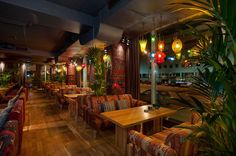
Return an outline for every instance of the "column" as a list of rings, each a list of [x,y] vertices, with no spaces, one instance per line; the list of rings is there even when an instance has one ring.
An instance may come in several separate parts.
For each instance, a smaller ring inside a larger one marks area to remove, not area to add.
[[[47,79],[47,65],[45,63],[44,68],[44,80],[46,83]]]
[[[83,86],[84,88],[87,87],[87,61],[86,56],[84,56],[83,61],[84,65],[85,63],[85,68],[83,70]]]
[[[154,59],[150,60],[151,62],[151,102],[152,106],[154,104],[156,104],[156,71],[155,73],[156,67],[156,62],[155,64]],[[154,51],[155,53],[156,49],[156,42],[151,42],[151,51]],[[155,36],[156,39],[156,33],[157,32],[153,31],[151,33],[152,36]]]
[[[36,68],[35,79],[36,77],[35,82],[36,84],[35,85],[39,87],[41,84],[41,73],[42,65],[38,64],[36,64]]]

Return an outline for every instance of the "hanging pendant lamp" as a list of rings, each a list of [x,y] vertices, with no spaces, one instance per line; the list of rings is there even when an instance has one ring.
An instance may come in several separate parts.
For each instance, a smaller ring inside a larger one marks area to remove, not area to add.
[[[165,45],[164,41],[160,41],[162,40],[158,41],[158,42],[157,46],[158,50],[162,52],[164,49]]]
[[[110,55],[106,54],[104,54],[103,59],[104,62],[107,63],[105,62],[110,62],[111,60]]]
[[[80,65],[79,64],[76,68],[76,69],[78,72],[82,70],[82,66]]]
[[[147,39],[143,36],[142,35],[140,39],[139,40],[140,50],[143,54],[146,50],[147,42]],[[144,31],[144,23],[142,23],[143,25],[143,33]]]
[[[182,49],[183,45],[181,40],[177,38],[175,38],[172,44],[172,50],[176,53],[180,53]]]
[[[166,54],[164,52],[158,51],[157,53],[156,51],[155,58],[155,63],[160,64],[164,63],[165,61]]]
[[[140,48],[141,52],[143,52],[144,53],[146,49],[147,41],[146,39],[141,39],[140,41],[139,39]]]

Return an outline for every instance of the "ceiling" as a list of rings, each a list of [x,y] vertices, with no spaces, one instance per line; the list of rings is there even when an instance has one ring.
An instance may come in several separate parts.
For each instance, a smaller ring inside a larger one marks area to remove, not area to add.
[[[45,62],[49,59],[60,56],[61,60],[65,60],[69,57],[80,56],[85,54],[89,46],[97,44],[102,47],[111,43],[109,41],[119,40],[124,32],[128,37],[135,37],[139,35],[161,27],[175,27],[176,23],[182,20],[187,20],[191,19],[195,12],[186,12],[171,13],[176,7],[168,5],[169,3],[179,1],[177,0],[92,0],[72,0],[68,1],[62,0],[42,0],[38,1],[18,0],[0,0],[0,55],[0,59],[5,61],[14,60],[25,62],[25,61],[39,63]],[[101,26],[101,24],[105,24],[107,26]],[[104,35],[107,29],[108,33]]]

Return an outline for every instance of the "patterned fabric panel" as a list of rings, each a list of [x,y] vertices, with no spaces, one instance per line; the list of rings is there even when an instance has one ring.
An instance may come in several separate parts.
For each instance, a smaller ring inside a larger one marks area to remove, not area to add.
[[[188,129],[183,129],[174,133],[170,133],[167,137],[165,143],[167,145],[172,147],[175,151],[176,149],[177,154],[181,156],[196,156],[197,154],[197,146],[192,143],[191,141],[186,139],[186,138],[192,131]]]
[[[117,107],[119,110],[124,109],[130,108],[128,107],[128,103],[127,100],[118,100],[116,101],[117,103]]]
[[[96,113],[100,113],[101,111],[101,105],[104,101],[105,103],[105,97],[103,96],[91,96],[90,101],[92,111]]]
[[[124,94],[122,95],[118,95],[119,100],[126,100],[129,108],[133,107],[132,104],[132,96],[129,94]]]
[[[102,104],[101,112],[113,111],[116,110],[115,103],[115,101],[107,101]]]
[[[174,150],[168,146],[164,145],[166,144],[161,144],[160,141],[159,141],[155,139],[151,139],[151,138],[144,135],[136,131],[132,130],[129,132],[129,136],[130,142],[131,142],[133,146],[131,154],[133,156],[176,156],[176,154],[175,150]]]
[[[3,156],[7,156],[10,155],[8,156],[14,155],[15,151],[14,150],[14,144],[15,136],[12,132],[11,134],[10,131],[6,132],[6,131],[0,135],[0,141],[2,144],[1,143],[1,148],[0,150],[3,155]]]
[[[118,96],[116,95],[109,95],[107,96],[106,97],[106,101],[113,101],[118,100]]]
[[[4,126],[4,129],[7,130],[9,130],[15,133],[15,135],[18,131],[18,121],[16,120],[9,120],[9,122],[8,120]]]
[[[168,129],[169,130],[166,130],[156,133],[151,136],[151,138],[155,138],[163,141],[164,144],[165,141],[167,136],[171,133],[172,133],[172,131]]]

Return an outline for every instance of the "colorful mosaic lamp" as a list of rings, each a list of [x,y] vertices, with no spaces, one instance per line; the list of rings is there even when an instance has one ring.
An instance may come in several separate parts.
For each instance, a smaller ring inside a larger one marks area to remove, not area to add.
[[[146,39],[140,39],[139,42],[141,52],[143,52],[144,53],[146,49],[147,41]]]
[[[164,52],[158,51],[157,53],[156,51],[155,58],[155,63],[159,64],[159,65],[165,62],[165,60],[166,54]]]

